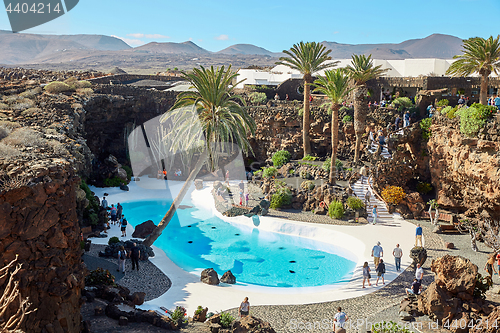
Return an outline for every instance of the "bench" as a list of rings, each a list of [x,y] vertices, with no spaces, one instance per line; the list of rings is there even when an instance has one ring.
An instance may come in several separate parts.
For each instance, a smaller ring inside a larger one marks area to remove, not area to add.
[[[454,222],[454,216],[451,214],[445,213],[441,213],[440,211],[439,215],[438,220],[447,222],[452,223]],[[423,211],[421,216],[424,218],[429,218],[430,220],[430,216],[428,212],[429,211]],[[433,220],[435,216],[435,212],[433,210],[432,215]]]

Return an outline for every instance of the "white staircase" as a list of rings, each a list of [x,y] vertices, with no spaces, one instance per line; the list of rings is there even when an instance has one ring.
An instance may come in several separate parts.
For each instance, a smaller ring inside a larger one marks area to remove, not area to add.
[[[389,213],[384,202],[378,199],[371,189],[368,184],[368,180],[366,178],[362,184],[361,179],[354,183],[352,187],[357,197],[364,201],[365,201],[365,195],[367,191],[370,191],[370,198],[367,209],[368,215],[368,219],[369,223],[373,223],[373,217],[372,210],[374,205],[377,205],[378,216],[377,219],[376,224],[387,225],[394,225],[395,221],[394,219],[400,218],[399,214],[393,214]]]

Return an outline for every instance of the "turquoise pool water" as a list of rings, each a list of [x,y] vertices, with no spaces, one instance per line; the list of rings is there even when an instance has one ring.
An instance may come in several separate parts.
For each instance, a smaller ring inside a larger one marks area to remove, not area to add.
[[[214,268],[220,276],[227,270],[231,270],[238,282],[271,287],[307,287],[327,285],[349,281],[357,263],[339,255],[347,251],[331,245],[305,238],[263,231],[255,228],[226,222],[192,206],[191,208],[179,209],[173,219],[155,244],[166,252],[167,256],[177,265],[188,272],[198,272],[206,268]],[[130,224],[134,226],[148,220],[158,223],[170,206],[170,201],[158,200],[154,201],[141,201],[122,203],[124,213]]]

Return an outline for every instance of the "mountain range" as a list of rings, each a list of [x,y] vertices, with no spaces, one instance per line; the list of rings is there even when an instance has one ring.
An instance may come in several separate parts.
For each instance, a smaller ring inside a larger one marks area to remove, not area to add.
[[[273,52],[251,44],[235,44],[217,52],[208,51],[189,41],[181,43],[168,42],[164,43],[153,42],[133,48],[117,37],[101,35],[46,35],[15,33],[0,30],[0,64],[8,65],[35,64],[72,64],[80,67],[103,64],[101,60],[105,59],[105,63],[120,65],[121,62],[140,63],[146,67],[146,62],[153,60],[178,65],[173,61],[196,61],[201,57],[206,64],[212,59],[220,59],[212,64],[225,63],[229,60],[245,65],[274,63],[277,57],[282,56],[282,52]],[[372,58],[379,59],[437,58],[448,59],[461,53],[462,39],[453,36],[440,34],[434,34],[421,39],[414,39],[395,44],[344,44],[326,41],[321,42],[326,48],[331,50],[330,56],[335,59],[341,59],[350,58],[352,54],[372,54]]]

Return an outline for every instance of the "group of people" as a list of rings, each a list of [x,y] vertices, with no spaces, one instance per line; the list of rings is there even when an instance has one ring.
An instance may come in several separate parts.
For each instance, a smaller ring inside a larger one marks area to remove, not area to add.
[[[110,228],[110,224],[120,226],[122,235],[122,237],[126,237],[126,230],[128,223],[123,213],[123,208],[118,201],[116,208],[113,203],[108,207],[108,202],[104,196],[101,202],[101,206],[108,211],[108,219],[106,227],[108,229]],[[104,232],[107,233],[107,231],[105,228]]]
[[[249,205],[250,195],[248,191],[249,190],[245,191],[245,185],[243,181],[242,179],[238,185],[239,197],[239,205],[241,206],[245,206],[247,207]],[[229,181],[226,181],[226,187],[219,187],[217,190],[216,195],[224,198],[228,194],[227,190],[229,187]]]
[[[493,273],[495,274],[499,274],[500,276],[500,252],[495,254],[490,255],[490,256],[485,265],[484,270],[486,270],[491,278],[493,277]],[[496,262],[497,269],[495,269],[495,260]]]
[[[101,206],[109,212],[108,219],[107,228],[110,229],[110,224],[119,226],[121,229],[122,237],[126,237],[126,230],[128,223],[123,213],[123,208],[119,202],[118,202],[116,206],[112,203],[110,207],[106,198],[104,196],[101,202]],[[133,246],[128,254],[123,245],[119,247],[118,256],[118,267],[117,271],[125,272],[125,262],[127,258],[130,258],[132,263],[132,270],[136,269],[139,270],[139,266],[140,250],[136,243],[133,243]]]
[[[500,95],[492,95],[488,100],[488,105],[491,105],[497,107],[497,111],[498,109],[500,112]]]
[[[276,101],[279,101],[280,99],[280,97],[278,93],[276,93],[274,97],[275,102]],[[285,99],[287,101],[291,100],[290,99],[288,94],[286,94]]]

